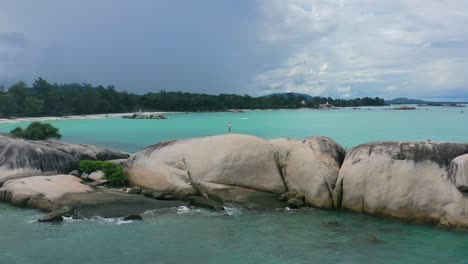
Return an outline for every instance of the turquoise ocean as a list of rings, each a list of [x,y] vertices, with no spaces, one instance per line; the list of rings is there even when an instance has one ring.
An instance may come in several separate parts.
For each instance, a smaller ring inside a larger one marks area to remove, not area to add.
[[[335,212],[312,209],[293,211],[281,209],[273,211],[250,211],[231,209],[223,213],[216,213],[194,208],[176,208],[147,212],[142,222],[129,222],[118,219],[93,219],[79,220],[67,219],[63,224],[40,224],[35,221],[42,213],[36,210],[17,208],[0,203],[0,263],[129,263],[133,262],[152,263],[468,263],[468,232],[442,229],[437,227],[410,223],[344,212]],[[285,137],[299,139],[311,136],[329,136],[347,149],[371,141],[441,141],[468,142],[468,108],[419,107],[413,111],[387,110],[383,107],[364,107],[359,110],[351,108],[327,111],[309,110],[258,110],[241,113],[181,113],[167,114],[168,120],[131,120],[116,118],[48,121],[59,128],[65,142],[93,144],[133,153],[147,146],[164,140],[206,136],[226,133],[228,121],[233,123],[233,132],[258,136],[266,139]],[[17,126],[27,126],[26,122],[20,123],[0,124],[0,132],[7,132]],[[377,237],[378,241],[368,240],[369,235]]]

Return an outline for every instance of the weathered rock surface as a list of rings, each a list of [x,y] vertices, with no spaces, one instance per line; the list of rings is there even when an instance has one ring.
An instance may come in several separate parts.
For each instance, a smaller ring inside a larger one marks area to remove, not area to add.
[[[311,137],[303,140],[281,139],[275,139],[270,141],[276,148],[279,167],[283,178],[289,191],[293,191],[304,194],[306,202],[316,207],[333,209],[334,205],[332,197],[339,171],[345,155],[345,150],[331,139],[324,137]]]
[[[68,174],[76,177],[81,177],[81,175],[79,171],[80,170],[74,170]]]
[[[450,165],[449,172],[449,176],[450,178],[458,189],[464,192],[468,192],[468,154],[466,154],[457,157],[453,159]]]
[[[189,195],[201,195],[225,204],[240,204],[247,207],[268,206],[278,206],[277,196],[287,190],[279,172],[275,157],[275,149],[268,141],[252,136],[231,134],[227,135],[164,142],[149,147],[137,153],[129,158],[127,170],[130,184],[155,191],[173,192],[180,200]]]
[[[61,213],[57,212],[51,212],[43,216],[39,219],[38,218],[38,222],[39,222],[58,223],[63,221],[63,217]]]
[[[104,179],[105,175],[103,171],[99,170],[98,171],[92,172],[88,177],[89,180],[94,181],[98,181]]]
[[[186,204],[178,201],[160,201],[153,199],[149,199],[139,195],[131,195],[125,192],[100,187],[94,188],[84,184],[79,178],[69,175],[56,175],[52,176],[37,176],[7,181],[0,190],[0,201],[9,202],[17,206],[36,208],[49,212],[56,212],[62,215],[71,215],[78,218],[87,218],[95,216],[108,217],[124,217],[130,215],[141,214],[148,210],[163,208],[177,207]]]
[[[81,179],[70,175],[56,175],[52,176],[37,176],[14,180],[7,181],[0,190],[0,195],[3,190],[3,197],[0,196],[0,201],[10,202],[12,204],[16,206],[41,207],[39,208],[52,206],[53,202],[57,200],[66,194],[71,193],[75,194],[78,193],[88,193],[93,192],[92,188],[82,183]],[[40,202],[42,204],[36,204]]]
[[[448,167],[451,160],[468,152],[468,144],[454,143],[442,143],[420,142],[410,143],[388,142],[375,142],[366,144],[356,147],[349,151],[341,168],[335,190],[335,196],[336,206],[355,211],[377,215],[381,215],[413,220],[432,222],[461,227],[468,227],[468,200],[458,189],[449,176]]]
[[[24,177],[42,175],[53,175],[67,173],[78,168],[79,161],[84,160],[98,160],[121,159],[127,158],[129,155],[122,152],[88,145],[70,144],[53,141],[31,141],[16,139],[4,136],[0,136],[0,185],[9,180]]]

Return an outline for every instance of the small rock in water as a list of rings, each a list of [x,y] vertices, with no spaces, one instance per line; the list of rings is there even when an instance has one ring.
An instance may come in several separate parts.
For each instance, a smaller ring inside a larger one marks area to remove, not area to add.
[[[140,194],[142,191],[143,190],[139,187],[135,187],[131,188],[128,192],[130,194]]]
[[[93,172],[89,175],[88,179],[94,181],[98,181],[104,179],[105,175],[103,171],[99,170],[94,172]]]
[[[151,198],[153,197],[153,193],[151,191],[147,190],[142,190],[141,193],[143,196]]]
[[[94,181],[91,183],[89,184],[92,186],[99,186],[104,185],[108,183],[108,180],[101,179],[101,180]]]
[[[218,211],[223,211],[224,209],[224,207],[219,203],[201,196],[187,196],[185,200],[190,206],[194,206],[204,208],[213,210]]]
[[[127,220],[125,221],[132,220],[137,221],[141,221],[144,219],[140,216],[142,215],[129,215],[125,217],[121,220]]]
[[[296,209],[300,207],[304,206],[304,201],[296,198],[292,198],[287,201],[288,206],[293,209]]]
[[[39,219],[38,218],[38,222],[46,222],[55,223],[62,222],[63,220],[63,216],[59,213],[55,212],[51,212],[44,216]]]
[[[81,179],[86,180],[88,180],[89,176],[89,174],[84,172],[81,176]]]
[[[68,174],[76,177],[80,177],[81,175],[79,171],[77,170],[74,170]]]
[[[176,196],[169,192],[153,192],[152,194],[152,198],[159,200],[166,200],[170,201],[174,200],[178,200]]]
[[[383,243],[383,241],[379,239],[374,235],[369,235],[368,238],[368,242],[376,244]]]
[[[324,226],[331,227],[338,227],[342,225],[339,222],[335,221],[322,221],[322,225]]]

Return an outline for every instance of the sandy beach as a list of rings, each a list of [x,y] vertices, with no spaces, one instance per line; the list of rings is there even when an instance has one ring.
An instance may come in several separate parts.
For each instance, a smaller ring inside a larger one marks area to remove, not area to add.
[[[65,120],[88,119],[92,119],[111,118],[120,117],[135,114],[133,113],[113,113],[111,114],[103,114],[81,115],[74,115],[59,117],[27,117],[21,118],[5,119],[1,119],[0,117],[0,123],[14,123],[23,122],[44,121]],[[169,113],[170,112],[145,112],[145,114],[161,115]]]

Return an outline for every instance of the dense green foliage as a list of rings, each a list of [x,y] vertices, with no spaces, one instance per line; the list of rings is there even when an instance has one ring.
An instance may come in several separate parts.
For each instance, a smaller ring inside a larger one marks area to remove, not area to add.
[[[24,130],[20,127],[17,127],[10,132],[14,137],[27,139],[32,140],[44,140],[53,138],[56,139],[61,139],[62,135],[60,134],[59,129],[47,123],[33,122]]]
[[[110,185],[115,186],[123,186],[127,185],[128,179],[122,167],[119,166],[113,163],[107,162],[103,162],[102,167],[102,171],[104,172],[106,180],[108,180]]]
[[[79,162],[79,168],[82,173],[87,173],[89,174],[93,172],[101,169],[103,165],[103,161],[86,160]]]
[[[106,87],[74,83],[66,84],[50,83],[39,77],[30,87],[25,82],[18,82],[6,90],[0,86],[0,117],[31,116],[58,116],[91,114],[132,112],[138,109],[169,111],[220,111],[230,109],[292,109],[304,107],[314,107],[327,102],[339,107],[348,106],[379,106],[384,105],[384,100],[379,98],[360,98],[348,100],[335,100],[331,98],[294,96],[290,95],[283,96],[253,97],[246,95],[223,94],[219,95],[213,95],[162,91],[158,93],[150,93],[143,95],[139,95],[116,91],[112,85]],[[306,104],[301,104],[303,99]]]
[[[102,170],[105,175],[105,179],[109,181],[109,185],[114,186],[126,186],[128,179],[122,167],[110,162],[106,161],[99,161],[85,160],[80,162],[79,168],[82,173],[87,173],[89,174],[95,171]]]

